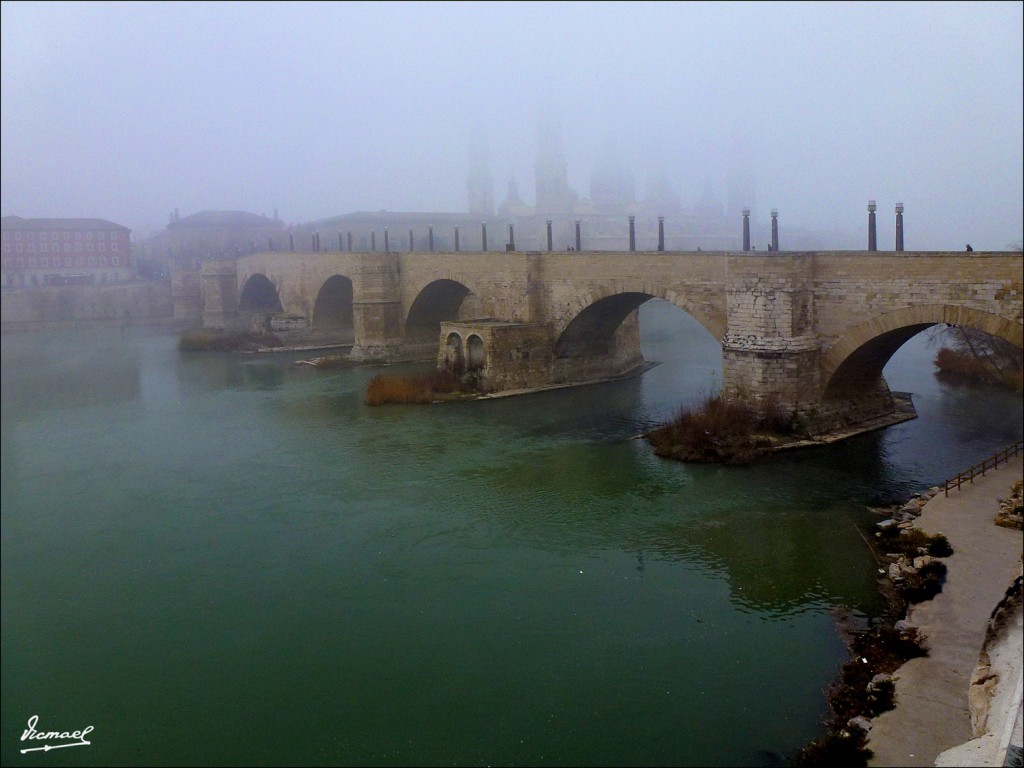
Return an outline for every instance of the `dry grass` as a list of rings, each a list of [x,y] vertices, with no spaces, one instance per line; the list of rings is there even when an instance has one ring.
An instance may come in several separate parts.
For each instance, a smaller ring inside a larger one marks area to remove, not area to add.
[[[456,393],[464,390],[460,377],[453,372],[439,370],[417,375],[376,375],[368,382],[365,399],[366,404],[373,406],[389,404],[431,403],[440,395]]]

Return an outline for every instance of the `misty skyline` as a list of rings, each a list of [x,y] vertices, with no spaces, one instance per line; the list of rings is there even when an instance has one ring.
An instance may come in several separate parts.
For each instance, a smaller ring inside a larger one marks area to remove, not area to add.
[[[879,248],[892,248],[894,204],[905,203],[907,249],[1003,249],[1022,240],[1024,183],[1024,43],[1022,3],[252,3],[3,3],[0,105],[3,216],[104,218],[140,230],[164,228],[169,211],[246,210],[300,223],[356,211],[466,211],[470,147],[484,142],[497,205],[513,175],[525,202],[533,204],[538,119],[546,109],[558,113],[570,184],[583,198],[610,142],[633,172],[640,200],[657,174],[664,173],[685,208],[694,205],[708,183],[724,205],[730,166],[743,156],[756,185],[756,207],[763,230],[769,208],[778,208],[784,248],[786,227],[864,232],[868,199],[879,202]]]

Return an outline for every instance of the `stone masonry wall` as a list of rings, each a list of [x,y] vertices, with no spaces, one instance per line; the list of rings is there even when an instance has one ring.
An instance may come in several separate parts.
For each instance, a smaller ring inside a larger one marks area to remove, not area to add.
[[[2,324],[12,324],[122,319],[170,319],[173,314],[170,282],[162,281],[99,285],[20,288],[4,288],[1,293]]]

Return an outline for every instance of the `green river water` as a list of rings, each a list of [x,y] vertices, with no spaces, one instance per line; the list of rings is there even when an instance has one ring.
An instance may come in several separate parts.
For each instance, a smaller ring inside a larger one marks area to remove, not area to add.
[[[642,308],[645,356],[663,364],[631,380],[503,399],[429,406],[366,407],[361,398],[375,367],[325,371],[290,364],[310,353],[266,355],[179,354],[175,335],[156,329],[83,328],[6,334],[2,346],[2,709],[0,763],[11,765],[778,765],[822,731],[826,688],[847,656],[829,611],[841,606],[868,617],[881,611],[874,562],[859,533],[878,519],[865,506],[904,500],[1022,437],[1022,406],[1013,393],[945,384],[937,380],[923,335],[907,343],[885,370],[892,389],[912,392],[921,418],[832,446],[780,455],[744,467],[692,466],[657,458],[636,435],[714,390],[721,377],[721,348],[680,310],[654,301]],[[34,715],[40,731],[92,729],[87,746],[26,753],[21,736]]]

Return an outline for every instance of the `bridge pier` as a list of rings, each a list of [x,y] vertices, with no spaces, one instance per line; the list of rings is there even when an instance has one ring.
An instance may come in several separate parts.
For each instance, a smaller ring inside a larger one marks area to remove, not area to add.
[[[209,261],[202,264],[200,276],[202,303],[202,323],[204,328],[229,329],[237,327],[238,321],[238,294],[237,269],[235,261]]]
[[[820,342],[814,331],[813,278],[810,260],[772,254],[768,257],[749,255],[731,257],[728,262],[729,286],[726,291],[728,329],[722,341],[723,355],[722,393],[728,399],[751,401],[759,405],[776,407],[788,414],[799,413],[815,406],[820,392]]]
[[[355,336],[355,344],[350,353],[350,358],[357,361],[389,361],[399,358],[404,341],[404,316],[399,287],[399,255],[395,253],[375,255],[373,259],[364,259],[354,277],[354,297],[359,297],[353,301],[353,321]]]

